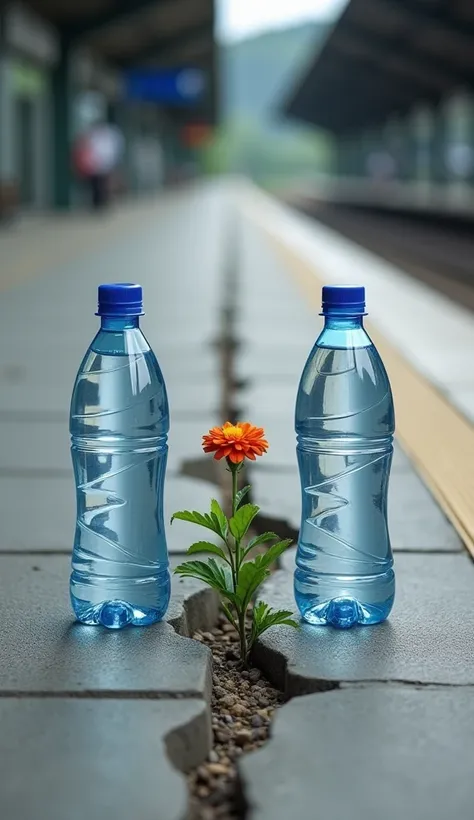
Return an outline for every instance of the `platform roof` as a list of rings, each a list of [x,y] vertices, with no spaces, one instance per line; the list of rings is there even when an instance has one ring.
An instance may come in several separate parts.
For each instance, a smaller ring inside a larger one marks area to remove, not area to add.
[[[216,75],[216,49],[214,33],[215,17],[215,0],[82,0],[75,2],[64,0],[29,0],[29,6],[58,29],[63,37],[73,43],[87,44],[94,53],[120,68],[127,68],[147,66],[178,67],[191,65],[203,68],[208,75],[211,90],[215,91]],[[216,101],[214,92],[212,110],[207,111],[210,120],[216,117]]]
[[[382,123],[392,114],[407,112],[419,102],[435,103],[457,88],[474,87],[474,3],[470,0],[350,0],[339,18],[298,81],[284,105],[284,111],[287,116],[309,122],[339,134],[355,131]]]

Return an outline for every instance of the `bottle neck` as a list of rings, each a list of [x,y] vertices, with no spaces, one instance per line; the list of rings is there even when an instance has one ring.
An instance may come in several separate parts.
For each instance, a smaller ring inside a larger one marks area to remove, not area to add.
[[[101,330],[106,331],[119,332],[132,329],[139,328],[139,316],[107,316],[105,315],[101,317]]]
[[[332,312],[325,315],[325,322],[324,327],[318,339],[317,344],[320,347],[339,349],[343,349],[367,347],[372,343],[363,326],[363,316],[359,314],[351,316],[345,315],[336,315]]]
[[[363,329],[363,315],[347,316],[342,316],[327,314],[325,317],[325,329],[345,331]]]

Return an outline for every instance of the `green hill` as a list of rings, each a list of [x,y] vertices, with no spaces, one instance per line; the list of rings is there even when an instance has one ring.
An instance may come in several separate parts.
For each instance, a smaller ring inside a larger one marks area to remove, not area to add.
[[[222,46],[220,56],[221,98],[220,108],[222,124],[215,138],[203,154],[204,166],[209,172],[231,172],[244,173],[267,185],[323,171],[330,162],[330,147],[326,138],[310,128],[284,120],[280,112],[282,102],[289,93],[326,32],[326,25],[307,23],[293,27],[274,30]]]
[[[304,67],[324,35],[326,30],[325,24],[307,23],[290,28],[272,30],[268,32],[223,46],[221,53],[222,113],[225,118],[255,118],[261,121],[270,119]]]

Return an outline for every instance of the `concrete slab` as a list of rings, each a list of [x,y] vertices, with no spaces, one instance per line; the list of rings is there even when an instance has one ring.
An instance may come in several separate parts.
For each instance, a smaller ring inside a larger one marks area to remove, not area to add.
[[[297,698],[278,710],[269,743],[257,752],[241,758],[239,764],[245,797],[250,807],[248,817],[253,820],[304,820],[315,815],[333,820],[350,816],[354,820],[399,820],[404,817],[413,820],[446,820],[449,816],[461,820],[471,820],[474,797],[472,774],[472,759],[474,754],[473,705],[472,691],[459,688],[420,690],[400,686],[388,687],[371,686],[361,689],[354,688]]]
[[[0,476],[0,519],[2,523],[0,541],[0,551],[13,551],[24,552],[45,551],[70,552],[73,544],[76,512],[73,474],[62,477],[42,477],[16,474],[12,477]],[[194,525],[178,521],[170,526],[171,515],[178,510],[189,509],[208,511],[211,499],[219,494],[217,489],[208,482],[193,478],[169,475],[165,485],[165,529],[169,554],[183,554],[193,542],[200,540],[213,540],[213,534]]]
[[[161,344],[156,354],[159,358],[159,362],[171,396],[175,388],[175,384],[181,381],[191,384],[212,380],[218,381],[220,363],[217,349],[206,346],[180,344],[176,342],[172,344]]]
[[[209,424],[209,420],[215,417],[219,412],[221,401],[221,389],[218,379],[209,377],[192,381],[185,376],[181,379],[168,384],[168,398],[172,423],[181,417],[187,419],[200,417],[202,428]]]
[[[58,477],[33,477],[18,474],[12,477],[0,476],[0,517],[1,523],[0,552],[11,551],[25,552],[44,551],[70,552],[73,544],[76,512],[74,483],[72,474],[65,474],[64,478]]]
[[[128,820],[133,817],[145,820],[186,820],[189,815],[187,780],[176,769],[187,770],[203,761],[211,748],[210,724],[205,703],[201,700],[162,701],[25,698],[0,699],[2,782],[0,812],[3,820],[36,820],[39,816],[53,820],[80,820],[99,817],[103,820]]]
[[[7,476],[23,475],[29,471],[31,477],[35,475],[43,477],[47,475],[59,477],[72,478],[72,467],[70,453],[70,445],[67,415],[62,419],[55,419],[51,421],[40,422],[22,417],[22,420],[2,419],[0,431],[1,440],[0,455],[0,475]]]
[[[269,337],[268,341],[264,340],[259,343],[250,343],[246,339],[236,352],[236,361],[235,365],[238,378],[251,381],[250,386],[272,382],[288,381],[293,389],[293,395],[296,396],[296,391],[309,351],[304,344],[294,342],[287,345],[280,345]]]
[[[456,685],[474,685],[474,610],[472,606],[472,592],[474,585],[474,566],[466,554],[419,555],[421,554],[398,554],[396,559],[397,593],[393,612],[389,620],[381,625],[341,631],[326,627],[316,627],[305,624],[298,630],[282,627],[272,628],[263,636],[256,649],[256,662],[270,679],[290,695],[303,694],[333,687],[341,683],[380,682],[402,682]],[[292,573],[280,571],[273,575],[261,591],[261,598],[273,606],[295,610]]]
[[[389,528],[393,549],[407,551],[461,551],[463,546],[456,532],[414,470],[408,469],[401,472],[395,469],[391,476],[389,488]],[[264,516],[285,524],[296,533],[299,532],[301,512],[299,474],[295,471],[268,471],[253,469],[250,475],[255,503],[260,505]]]
[[[221,423],[218,415],[209,413],[200,420],[196,420],[191,406],[188,411],[184,412],[176,419],[172,418],[169,439],[169,447],[167,469],[168,474],[181,472],[185,463],[202,460],[204,464],[208,463],[211,456],[204,454],[202,447],[202,436],[207,433],[210,428]]]
[[[125,697],[191,697],[208,698],[210,691],[210,654],[206,647],[178,635],[168,622],[145,628],[132,628],[117,632],[74,623],[68,597],[69,557],[63,556],[2,555],[0,559],[0,599],[2,603],[2,639],[0,647],[0,695],[58,695]],[[191,631],[185,616],[189,606],[192,631],[199,618],[203,619],[206,630],[210,628],[209,611],[216,611],[214,594],[201,585],[181,584],[175,577],[172,603],[167,618],[186,635]],[[188,603],[194,593],[199,597],[194,606]]]
[[[393,548],[397,550],[458,551],[463,549],[463,545],[454,528],[445,516],[429,491],[415,472],[412,470],[401,473],[395,471],[391,477],[389,488],[389,529],[391,536]]]

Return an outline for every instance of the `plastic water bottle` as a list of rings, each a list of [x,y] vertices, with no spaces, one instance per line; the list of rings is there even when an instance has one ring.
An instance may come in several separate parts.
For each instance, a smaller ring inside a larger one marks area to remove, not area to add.
[[[142,287],[132,284],[108,284],[99,286],[98,314],[101,318],[101,326],[81,364],[73,391],[70,416],[71,447],[77,494],[77,518],[70,585],[72,607],[78,620],[87,624],[101,624],[114,630],[129,625],[147,625],[162,619],[167,609],[170,595],[170,580],[163,517],[163,493],[168,448],[169,414],[165,384],[157,361],[139,327],[139,317],[142,313]]]
[[[323,287],[323,311],[325,326],[308,358],[300,381],[296,409],[297,452],[302,491],[302,520],[297,552],[294,582],[296,602],[303,618],[310,624],[330,624],[341,629],[357,624],[375,624],[386,619],[393,605],[395,584],[392,555],[387,524],[387,490],[393,450],[394,416],[393,402],[388,376],[378,353],[363,327],[365,311],[365,291],[363,287],[341,286]]]

